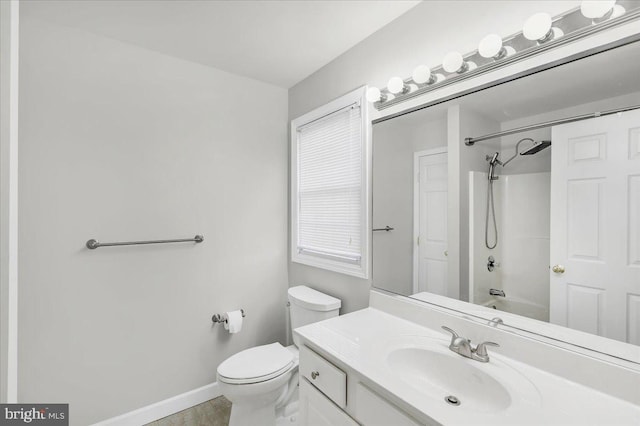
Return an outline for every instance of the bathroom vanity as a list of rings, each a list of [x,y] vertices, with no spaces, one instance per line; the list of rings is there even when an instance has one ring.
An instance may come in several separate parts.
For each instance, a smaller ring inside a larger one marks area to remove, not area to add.
[[[294,333],[302,342],[300,349],[300,425],[356,425],[513,424],[640,424],[640,372],[630,364],[612,362],[513,332],[495,323],[491,324],[457,313],[374,290],[369,308],[325,321],[296,329]],[[472,342],[472,346],[485,341],[497,342],[500,346],[487,348],[489,362],[483,362],[462,356],[450,350],[451,335],[440,328],[445,325]]]

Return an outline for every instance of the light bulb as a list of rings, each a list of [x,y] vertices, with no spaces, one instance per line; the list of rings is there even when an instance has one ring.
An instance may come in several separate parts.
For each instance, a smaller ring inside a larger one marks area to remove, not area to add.
[[[481,56],[485,58],[490,58],[499,59],[506,56],[506,50],[503,46],[502,40],[500,36],[496,34],[489,34],[481,40],[478,46],[478,51]]]
[[[417,84],[424,84],[426,83],[431,84],[435,82],[436,78],[433,76],[429,67],[425,65],[418,65],[413,71],[412,76],[412,80]]]
[[[386,99],[386,95],[382,94],[379,88],[375,87],[369,87],[366,92],[366,98],[368,102],[373,103],[380,101],[385,101]]]
[[[590,19],[596,19],[601,18],[608,14],[615,7],[616,0],[607,0],[603,1],[582,1],[580,9],[583,16]]]
[[[461,73],[465,72],[468,68],[467,64],[464,60],[463,56],[458,52],[452,51],[454,52],[450,52],[444,57],[442,65],[443,69],[448,73],[455,73],[453,72]]]
[[[387,87],[388,91],[394,95],[406,91],[406,88],[403,79],[399,77],[392,77],[388,82]]]
[[[523,27],[523,34],[526,39],[533,41],[538,41],[538,43],[543,43],[553,38],[552,23],[552,17],[547,13],[537,13],[528,18]]]
[[[613,7],[612,11],[612,15],[611,13],[610,19],[614,19],[625,14],[626,13],[626,9],[621,5],[617,5],[617,4]]]

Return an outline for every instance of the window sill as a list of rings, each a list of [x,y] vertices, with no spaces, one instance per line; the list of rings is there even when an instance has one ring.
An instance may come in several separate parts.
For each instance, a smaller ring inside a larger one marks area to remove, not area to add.
[[[314,267],[331,271],[364,279],[368,278],[367,272],[362,265],[364,263],[362,259],[360,264],[350,264],[328,259],[326,259],[314,256],[297,253],[297,254],[292,255],[291,260],[292,262]]]

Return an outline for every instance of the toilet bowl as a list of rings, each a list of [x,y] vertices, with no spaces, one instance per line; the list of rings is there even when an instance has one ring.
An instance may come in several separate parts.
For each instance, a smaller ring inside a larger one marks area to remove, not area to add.
[[[276,410],[288,402],[283,398],[297,386],[298,355],[295,346],[285,348],[279,343],[254,347],[241,352],[229,358],[220,365],[217,372],[218,382],[222,394],[233,403],[229,426],[270,425],[276,425]]]
[[[231,416],[229,426],[248,426],[259,425],[272,426],[283,424],[295,424],[295,413],[297,409],[298,367],[298,350],[296,345],[285,347],[278,342],[246,349],[230,357],[220,364],[217,370],[217,379],[222,394],[232,402]],[[336,316],[341,304],[340,300],[304,286],[289,288],[288,295],[290,306],[291,329]]]

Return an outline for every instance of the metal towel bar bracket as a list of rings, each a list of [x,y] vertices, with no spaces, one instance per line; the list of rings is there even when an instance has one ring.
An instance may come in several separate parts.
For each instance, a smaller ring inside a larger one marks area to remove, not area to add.
[[[228,319],[226,314],[214,314],[212,317],[212,322],[217,323],[226,323]],[[246,315],[244,310],[242,309],[240,309],[241,313],[242,313],[242,317],[245,317]]]
[[[144,241],[116,242],[110,243],[101,243],[94,239],[91,239],[86,242],[86,247],[89,249],[96,249],[100,247],[115,246],[139,245],[154,244],[172,243],[187,242],[191,242],[200,243],[204,241],[204,237],[201,235],[196,235],[194,238],[184,239],[156,240]]]

